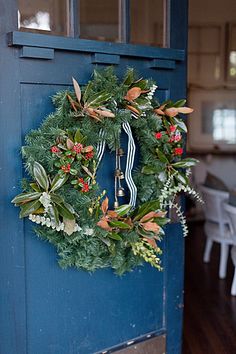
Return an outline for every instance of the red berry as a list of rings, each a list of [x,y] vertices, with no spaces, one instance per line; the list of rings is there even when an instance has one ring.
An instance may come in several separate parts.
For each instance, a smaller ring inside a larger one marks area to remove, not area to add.
[[[183,153],[183,148],[175,148],[174,151],[174,155],[182,155]]]
[[[75,143],[75,145],[73,147],[73,151],[74,151],[78,154],[82,152],[83,146],[81,143]]]
[[[85,158],[87,160],[91,159],[92,157],[93,159],[94,153],[93,151],[86,153]]]
[[[71,166],[72,165],[68,164],[61,167],[61,168],[63,172],[68,173],[70,172]]]
[[[174,133],[175,132],[177,127],[175,125],[171,125],[169,128],[171,133]]]
[[[88,183],[84,183],[82,188],[81,191],[85,193],[89,191],[89,187]]]
[[[57,146],[52,146],[51,149],[52,154],[53,153],[57,153],[61,151],[60,150]]]
[[[161,139],[162,135],[162,133],[160,132],[159,132],[155,133],[156,140],[157,139]]]

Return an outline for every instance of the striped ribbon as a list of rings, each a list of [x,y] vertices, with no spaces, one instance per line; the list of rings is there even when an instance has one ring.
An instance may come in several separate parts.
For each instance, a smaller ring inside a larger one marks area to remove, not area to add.
[[[101,139],[97,146],[97,159],[98,157],[97,167],[98,167],[101,161],[104,154],[105,148],[105,140],[103,139],[104,137],[104,131],[102,130],[99,131],[99,137],[100,135]]]
[[[133,167],[135,154],[136,148],[133,137],[132,133],[131,128],[128,122],[124,122],[126,123],[123,123],[123,128],[126,133],[128,136],[128,147],[126,165],[125,175],[125,179],[129,189],[130,193],[130,200],[129,204],[134,208],[136,203],[137,193],[137,189],[136,184],[135,186],[132,176],[132,172],[131,174]]]

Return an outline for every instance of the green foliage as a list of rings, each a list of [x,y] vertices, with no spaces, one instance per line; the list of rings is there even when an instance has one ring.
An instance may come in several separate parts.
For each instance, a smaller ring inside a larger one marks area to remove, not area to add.
[[[184,141],[181,133],[188,131],[185,124],[178,113],[189,113],[190,109],[185,106],[185,99],[174,102],[169,100],[161,105],[152,98],[156,87],[153,80],[139,79],[132,68],[127,71],[123,80],[119,81],[112,68],[109,67],[101,71],[94,71],[93,77],[86,86],[81,89],[74,78],[73,82],[75,91],[60,91],[52,98],[56,111],[48,116],[37,130],[32,130],[26,137],[22,152],[26,168],[32,180],[22,180],[23,192],[11,201],[21,208],[20,217],[28,217],[39,226],[34,230],[38,236],[54,245],[58,251],[60,267],[70,267],[81,268],[88,271],[93,271],[99,268],[112,267],[118,275],[134,268],[145,260],[158,269],[161,269],[159,256],[161,252],[156,243],[164,233],[162,227],[170,221],[165,216],[165,207],[171,204],[176,193],[182,190],[194,194],[188,187],[188,177],[185,170],[197,163],[195,159],[181,159]],[[129,122],[135,138],[139,146],[140,158],[139,164],[133,174],[138,191],[138,207],[132,211],[130,205],[123,205],[115,210],[108,210],[108,200],[104,199],[105,192],[101,192],[96,180],[97,162],[96,148],[103,139],[109,150],[113,151],[120,146],[122,127],[123,122]],[[178,209],[184,229],[185,225],[180,210]]]

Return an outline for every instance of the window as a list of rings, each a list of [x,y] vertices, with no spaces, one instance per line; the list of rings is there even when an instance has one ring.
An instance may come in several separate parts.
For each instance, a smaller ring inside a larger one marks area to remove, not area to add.
[[[68,35],[67,25],[68,19],[67,21],[68,15],[67,0],[42,0],[38,1],[24,0],[18,0],[18,28],[22,31],[43,33],[47,34],[60,35],[64,36]]]
[[[164,8],[165,0],[128,0],[60,0],[18,0],[18,28],[22,31],[41,33],[64,36],[78,36],[83,39],[117,42],[129,42],[135,44],[150,45],[163,47]]]

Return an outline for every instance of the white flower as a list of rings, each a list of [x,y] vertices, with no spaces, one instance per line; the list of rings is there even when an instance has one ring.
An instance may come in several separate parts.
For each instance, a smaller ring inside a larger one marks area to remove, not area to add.
[[[87,227],[85,227],[84,230],[84,234],[88,236],[92,236],[94,233],[94,229]]]
[[[46,213],[48,210],[49,206],[51,206],[51,197],[48,193],[44,192],[43,192],[39,200],[42,204],[44,206]]]

